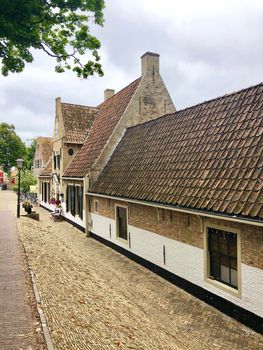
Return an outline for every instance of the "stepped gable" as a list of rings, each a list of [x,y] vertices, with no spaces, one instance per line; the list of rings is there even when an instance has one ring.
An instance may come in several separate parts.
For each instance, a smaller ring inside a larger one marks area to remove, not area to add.
[[[139,78],[123,89],[99,105],[97,114],[88,136],[81,149],[63,175],[69,177],[82,177],[86,176],[91,166],[92,166],[99,156],[122,116],[126,108],[138,86],[140,82],[141,78]]]
[[[95,113],[97,112],[97,108],[93,107],[79,105],[66,103],[61,103],[62,117],[63,117],[65,133],[65,142],[70,143],[76,143],[80,144],[84,143],[86,137],[94,121],[95,117]]]
[[[90,192],[188,208],[263,219],[263,83],[256,85],[232,94],[226,95],[130,128],[126,132],[100,177],[92,187]]]
[[[42,177],[46,177],[51,176],[52,170],[52,157],[50,157],[45,167],[42,171],[39,176]]]

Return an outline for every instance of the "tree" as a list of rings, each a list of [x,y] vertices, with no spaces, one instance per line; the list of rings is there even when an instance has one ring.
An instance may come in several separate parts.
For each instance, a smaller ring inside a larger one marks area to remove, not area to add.
[[[37,184],[37,180],[36,178],[30,170],[24,169],[21,173],[21,177],[20,188],[22,193],[26,193],[24,194],[30,193],[30,186],[36,185]],[[13,190],[17,192],[17,186],[16,184],[13,188]]]
[[[4,171],[9,173],[12,166],[16,166],[16,158],[22,157],[24,160],[26,156],[26,148],[25,144],[21,141],[20,137],[15,133],[15,129],[14,125],[10,125],[6,123],[0,123],[0,166],[3,166]]]
[[[32,167],[36,149],[36,139],[32,139],[31,144],[27,147],[26,152],[25,167],[29,170],[31,170]]]
[[[21,192],[25,193],[26,194],[30,192],[30,186],[35,185],[37,184],[37,180],[36,178],[30,170],[23,170],[21,174]]]
[[[103,24],[103,10],[105,6],[104,0],[0,0],[0,58],[2,62],[2,74],[7,76],[9,72],[19,72],[23,71],[26,62],[33,62],[33,56],[29,49],[38,49],[43,51],[48,55],[56,60],[57,64],[54,69],[59,73],[72,69],[80,77],[86,78],[95,73],[102,77],[103,73],[100,62],[100,58],[97,51],[100,47],[100,43],[98,39],[90,34],[90,29],[87,22],[91,20],[96,24],[102,26]],[[92,54],[93,58],[85,63],[81,62],[81,56],[83,56],[87,50]]]

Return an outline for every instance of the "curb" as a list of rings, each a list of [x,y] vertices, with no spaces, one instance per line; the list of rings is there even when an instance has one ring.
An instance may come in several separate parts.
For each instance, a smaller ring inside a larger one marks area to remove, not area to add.
[[[40,295],[35,281],[35,275],[31,266],[29,262],[29,257],[28,252],[24,244],[20,238],[22,245],[22,246],[24,250],[31,278],[34,293],[37,305],[37,310],[40,318],[40,322],[42,327],[43,332],[45,341],[46,342],[47,350],[54,350],[54,349],[47,322],[45,315],[41,307],[41,303],[42,304]]]

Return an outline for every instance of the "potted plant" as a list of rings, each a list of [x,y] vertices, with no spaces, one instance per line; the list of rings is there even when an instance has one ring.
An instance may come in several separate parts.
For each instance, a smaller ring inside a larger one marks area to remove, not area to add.
[[[22,205],[22,206],[27,213],[30,214],[32,213],[32,209],[33,207],[32,203],[26,200]]]

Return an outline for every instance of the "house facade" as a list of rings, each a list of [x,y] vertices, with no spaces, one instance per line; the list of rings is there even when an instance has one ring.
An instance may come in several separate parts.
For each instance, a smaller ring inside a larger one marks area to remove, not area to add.
[[[65,199],[67,193],[63,185],[62,175],[64,171],[74,158],[81,148],[85,140],[94,121],[97,108],[66,103],[61,102],[61,98],[56,98],[56,111],[52,143],[51,156],[47,165],[43,171],[39,174],[39,185],[41,204],[44,207],[51,210],[54,209],[54,204],[50,204],[50,201],[61,201],[64,216],[70,220],[72,216],[73,212],[68,210],[67,203]],[[75,208],[74,215],[76,211],[79,216],[79,221],[82,221],[83,215],[83,210],[82,199],[78,200],[79,206]],[[81,185],[77,194],[78,198],[83,196],[81,189]]]
[[[159,55],[147,52],[141,58],[141,76],[116,94],[110,89],[105,90],[105,100],[97,108],[96,117],[82,148],[64,172],[62,178],[64,186],[66,213],[71,213],[70,221],[77,225],[80,229],[85,230],[87,226],[88,214],[86,196],[83,196],[83,202],[84,214],[81,219],[76,211],[81,204],[82,198],[79,199],[78,191],[87,193],[91,184],[96,180],[129,126],[136,125],[156,118],[165,113],[171,113],[176,110],[159,72]]]
[[[33,169],[32,169],[34,176],[38,177],[44,168],[45,168],[50,157],[52,152],[52,138],[50,137],[40,137],[36,138],[36,149],[33,161]]]
[[[179,111],[128,129],[100,176],[92,185],[88,194],[90,206],[89,230],[90,235],[142,264],[205,301],[262,333],[263,329],[263,141],[263,83],[259,85]]]

